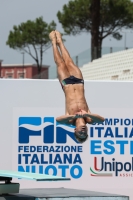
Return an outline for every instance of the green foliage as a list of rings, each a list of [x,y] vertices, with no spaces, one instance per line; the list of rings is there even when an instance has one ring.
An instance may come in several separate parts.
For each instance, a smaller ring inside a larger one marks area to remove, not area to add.
[[[133,2],[130,0],[101,0],[100,18],[99,37],[101,40],[108,36],[108,35],[112,35],[114,38],[118,39],[122,38],[120,36],[119,30],[122,28],[133,28]],[[70,0],[67,5],[64,5],[63,8],[62,13],[60,10],[57,14],[58,19],[62,26],[66,34],[74,34],[72,35],[78,34],[82,32],[91,32],[92,25],[91,16],[92,11],[91,8],[91,1],[93,0]]]
[[[115,39],[120,40],[121,40],[122,36],[120,33],[117,32],[112,34]]]
[[[5,43],[11,47],[11,48],[15,49],[20,48],[24,48],[30,45],[38,45],[38,46],[42,45],[44,49],[48,49],[47,48],[51,43],[49,38],[49,34],[51,31],[56,29],[56,25],[54,21],[53,21],[49,24],[43,21],[42,17],[38,18],[34,21],[29,20],[25,23],[21,23],[19,26],[15,26],[13,27],[13,31],[10,31],[10,33],[8,37],[7,43]]]
[[[53,20],[50,24],[48,24],[45,22],[44,22],[42,17],[39,18],[35,18],[37,19],[34,21],[28,20],[28,21],[17,26],[14,26],[12,31],[10,31],[7,42],[5,43],[10,46],[9,47],[17,50],[24,51],[30,55],[37,63],[39,71],[42,65],[42,56],[43,52],[47,50],[51,45],[51,42],[49,38],[49,34],[51,31],[56,29],[56,24]],[[34,50],[34,54],[33,52]]]
[[[77,0],[73,1],[69,1],[68,5],[64,5],[63,7],[63,11],[61,13],[60,10],[57,14],[57,16],[64,29],[64,31],[68,34],[74,34],[80,33],[81,30],[89,31],[90,29],[90,22],[91,18],[90,13],[90,9],[91,1],[89,0]]]

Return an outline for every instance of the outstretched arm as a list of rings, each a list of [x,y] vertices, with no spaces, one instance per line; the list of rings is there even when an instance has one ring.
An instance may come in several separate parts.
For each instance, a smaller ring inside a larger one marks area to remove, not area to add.
[[[94,114],[90,113],[90,111],[87,112],[83,110],[79,111],[83,114],[82,115],[86,122],[87,123],[91,124],[95,122],[97,123],[101,123],[104,122],[105,119],[101,116],[97,114]]]
[[[61,116],[56,118],[56,121],[62,124],[70,125],[74,125],[75,124],[75,120],[78,118],[83,118],[82,113],[81,115],[78,111],[75,115],[67,115]]]
[[[76,119],[75,115],[66,115],[62,116],[58,117],[57,116],[56,121],[62,124],[71,125],[73,124],[73,120]]]

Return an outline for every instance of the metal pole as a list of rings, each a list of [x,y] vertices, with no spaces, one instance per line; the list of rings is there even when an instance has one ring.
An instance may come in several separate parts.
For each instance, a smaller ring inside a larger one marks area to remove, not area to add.
[[[133,33],[132,31],[126,31],[128,32],[123,31],[121,32],[125,33],[125,37],[124,46],[125,49],[128,49],[126,42],[127,39],[126,34],[129,33]]]
[[[125,50],[126,48],[126,31],[125,33]]]
[[[1,77],[1,64],[3,60],[0,60],[0,79]]]
[[[22,62],[23,64],[23,79],[24,77],[24,54],[26,53],[22,52],[23,56]]]
[[[0,62],[0,79],[1,77],[1,60]]]

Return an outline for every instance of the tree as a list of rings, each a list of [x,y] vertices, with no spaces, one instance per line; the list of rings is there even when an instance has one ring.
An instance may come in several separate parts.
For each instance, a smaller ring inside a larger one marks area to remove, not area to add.
[[[92,0],[91,3],[91,7],[90,7],[92,24],[91,27],[91,33],[92,37],[91,42],[92,49],[91,50],[91,57],[94,59],[99,58],[101,53],[99,46],[99,35],[100,19],[100,6],[101,0]]]
[[[112,35],[115,39],[119,40],[122,38],[121,31],[122,28],[133,28],[133,2],[130,0],[99,0],[86,0],[70,0],[67,5],[65,4],[62,11],[58,11],[57,16],[60,23],[61,23],[65,33],[70,35],[70,34],[74,35],[79,34],[83,32],[90,32],[91,34],[91,44],[92,56],[92,60],[95,59],[94,50],[95,49],[99,49],[99,53],[96,53],[97,57],[101,57],[101,53],[102,43],[103,39],[110,35]],[[99,10],[99,15],[98,12],[98,8]],[[96,36],[97,34],[98,32],[98,36]]]
[[[48,24],[45,22],[44,22],[42,17],[38,17],[35,21],[28,20],[28,21],[17,26],[14,26],[12,31],[10,31],[7,42],[5,43],[10,46],[9,47],[14,49],[16,50],[23,51],[27,53],[34,59],[37,64],[38,70],[38,77],[41,78],[40,74],[42,66],[43,58],[43,54],[47,49],[51,47],[51,42],[49,38],[49,34],[51,31],[56,29],[56,24],[53,20],[50,24]]]

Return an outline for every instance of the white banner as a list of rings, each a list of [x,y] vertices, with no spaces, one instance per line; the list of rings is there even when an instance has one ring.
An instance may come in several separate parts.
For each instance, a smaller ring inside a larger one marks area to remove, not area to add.
[[[1,169],[5,169],[49,174],[72,178],[70,182],[50,182],[44,183],[22,180],[18,180],[21,184],[21,188],[59,187],[76,188],[106,192],[110,190],[113,193],[125,194],[128,195],[132,189],[133,177],[133,113],[132,91],[133,83],[109,82],[95,82],[85,81],[86,100],[92,113],[97,113],[105,118],[105,123],[88,125],[88,130],[89,138],[85,143],[81,144],[75,141],[73,131],[74,127],[62,125],[56,122],[56,116],[64,115],[65,109],[65,101],[63,92],[58,81],[14,80],[2,80],[0,85],[0,89],[5,91],[1,98],[1,113],[0,118],[1,122],[0,131],[1,136],[0,145],[2,150],[0,151]]]
[[[74,137],[74,127],[62,125],[56,122],[56,117],[64,112],[62,109],[50,108],[14,108],[13,128],[13,169],[20,171],[46,174],[62,176],[71,178],[71,181],[75,180],[79,181],[87,178],[94,188],[102,182],[105,183],[104,187],[110,188],[115,185],[112,182],[116,183],[115,187],[120,187],[124,184],[119,180],[123,178],[130,180],[133,175],[133,143],[132,139],[133,135],[133,122],[131,110],[127,109],[106,109],[102,110],[98,109],[99,113],[103,113],[106,117],[104,123],[98,124],[88,125],[88,129],[89,139],[83,144],[77,143]],[[129,182],[128,187],[132,187]],[[108,184],[105,184],[107,180]]]

